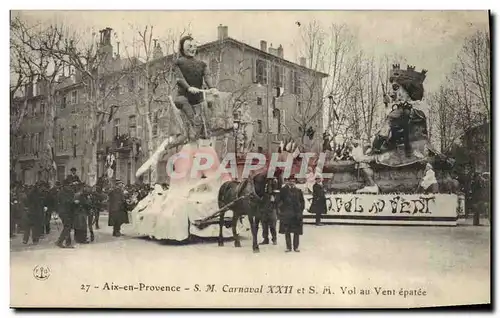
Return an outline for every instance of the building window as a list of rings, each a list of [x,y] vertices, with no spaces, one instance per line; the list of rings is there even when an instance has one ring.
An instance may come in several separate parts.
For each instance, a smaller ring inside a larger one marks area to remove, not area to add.
[[[43,152],[45,147],[44,146],[44,132],[40,132],[42,133],[39,133],[39,143],[38,147],[39,151]]]
[[[104,96],[106,93],[106,82],[102,81],[99,84],[99,91],[100,95]]]
[[[67,104],[67,96],[63,96],[62,99],[61,105],[61,109],[65,109]]]
[[[45,111],[46,106],[45,101],[41,101],[40,108],[40,112],[42,116],[44,115],[46,110]]]
[[[128,90],[129,92],[133,92],[135,88],[135,82],[134,78],[129,78],[128,81]]]
[[[261,97],[257,97],[257,105],[262,105],[262,98]]]
[[[39,133],[35,133],[34,137],[34,153],[38,153],[41,149],[41,142],[40,138],[41,134]]]
[[[27,141],[26,140],[26,136],[22,136],[21,147],[21,154],[25,154],[27,149],[26,146]]]
[[[265,85],[268,83],[267,80],[267,62],[264,60],[259,59],[257,60],[256,61],[256,81],[261,84]]]
[[[216,76],[218,67],[218,62],[216,58],[212,58],[210,61],[210,71],[212,75],[212,76]]]
[[[30,136],[30,153],[33,154],[34,154],[35,150],[35,136],[36,135],[32,134]]]
[[[137,137],[137,126],[136,117],[137,116],[133,115],[129,117],[129,136],[133,138]]]
[[[99,140],[102,145],[104,142],[105,132],[105,128],[103,127],[101,127],[99,134]]]
[[[60,150],[64,150],[64,128],[61,127],[59,133],[59,148]]]
[[[294,80],[293,81],[293,93],[296,94],[301,94],[301,77],[299,72],[294,72],[293,75]]]
[[[113,137],[115,138],[119,136],[119,127],[120,121],[119,119],[115,119],[114,121],[113,132]]]
[[[153,113],[152,126],[152,134],[153,136],[157,136],[158,134],[158,116],[157,112],[155,112]]]
[[[32,103],[31,112],[31,116],[34,117],[36,116],[36,102],[34,102]]]
[[[281,114],[279,109],[274,109],[273,112],[273,123],[274,127],[273,131],[277,132],[279,135],[281,132]]]
[[[74,125],[72,127],[72,144],[73,146],[76,145],[77,133],[77,127],[78,126]]]
[[[283,85],[283,72],[284,74],[282,67],[278,65],[274,65],[276,66],[273,66],[273,85],[276,87],[282,87]]]
[[[76,104],[77,102],[77,91],[72,91],[71,94],[71,104]]]
[[[77,138],[77,126],[75,125],[73,126],[72,127],[72,143],[73,153],[73,157],[76,158],[76,154]]]
[[[262,121],[263,120],[259,120],[257,121],[258,125],[258,133],[262,133],[263,132]]]

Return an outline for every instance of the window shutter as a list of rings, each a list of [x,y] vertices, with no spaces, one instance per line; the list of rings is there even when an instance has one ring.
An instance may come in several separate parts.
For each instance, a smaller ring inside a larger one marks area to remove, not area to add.
[[[294,76],[295,78],[294,70],[290,70],[290,74],[289,83],[290,87],[289,88],[290,93],[295,93],[294,90]]]
[[[283,109],[282,108],[280,116],[281,122],[282,125],[286,125],[286,123],[285,110]]]
[[[137,138],[141,140],[143,139],[143,129],[144,121],[145,121],[143,116],[141,116],[137,118]]]
[[[266,60],[265,63],[265,68],[266,66],[265,73],[265,81],[264,81],[267,86],[270,83],[268,82],[272,80],[272,73],[271,64],[270,62]]]
[[[257,60],[258,59],[254,58],[252,60],[252,65],[251,69],[252,73],[252,82],[255,83],[257,82]]]
[[[285,74],[285,70],[286,70],[284,66],[281,66],[280,69],[280,85],[284,90],[285,85],[285,81],[286,77]]]

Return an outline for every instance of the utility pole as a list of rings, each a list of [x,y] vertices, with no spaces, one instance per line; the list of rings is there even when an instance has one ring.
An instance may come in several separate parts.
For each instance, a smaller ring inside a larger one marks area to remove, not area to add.
[[[331,124],[332,138],[335,138],[336,134],[335,129],[335,120],[338,119],[338,115],[335,109],[334,108],[335,103],[333,95],[329,95],[328,97],[330,105],[329,114],[329,116],[328,116],[331,121]]]
[[[266,117],[267,145],[267,149],[268,153],[271,153],[271,146],[270,127],[269,116],[270,118],[269,109],[269,87],[271,84],[270,73],[270,69],[271,65],[268,65],[267,70],[267,75],[266,73],[267,78],[266,89]],[[273,103],[274,101],[274,96],[273,98]]]

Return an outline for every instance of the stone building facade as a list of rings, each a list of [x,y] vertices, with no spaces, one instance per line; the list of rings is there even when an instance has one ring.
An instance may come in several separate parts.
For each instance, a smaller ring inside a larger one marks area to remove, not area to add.
[[[282,46],[274,48],[262,40],[258,49],[228,36],[228,26],[218,26],[217,31],[217,40],[199,46],[199,57],[209,65],[215,83],[220,91],[232,92],[234,109],[246,109],[254,131],[252,144],[255,150],[270,152],[276,150],[279,141],[292,136],[301,136],[298,122],[314,117],[307,123],[317,131],[315,138],[320,139],[323,131],[323,103],[322,80],[328,75],[306,68],[304,58],[298,64],[285,60]],[[111,97],[106,102],[114,105],[98,132],[97,161],[97,178],[107,172],[107,160],[114,159],[114,176],[127,183],[135,183],[135,172],[148,157],[148,141],[157,146],[172,129],[172,119],[170,115],[168,97],[176,93],[172,72],[165,72],[166,83],[161,83],[151,95],[150,102],[146,103],[141,95],[147,82],[144,75],[145,68],[130,58],[120,58],[119,43],[113,48],[109,35],[112,29],[108,28],[101,31],[100,49],[109,55],[108,65],[112,65],[112,72],[104,76],[106,85],[110,82]],[[56,145],[54,153],[57,170],[57,179],[62,180],[73,166],[79,173],[84,169],[83,149],[88,140],[86,120],[89,116],[86,104],[88,94],[78,72],[66,69],[57,86],[54,133]],[[45,145],[43,117],[47,107],[44,103],[43,83],[37,83],[38,90],[28,94],[28,112],[15,136],[11,136],[17,158],[14,170],[17,179],[30,185],[41,178],[39,153]],[[149,63],[148,73],[170,69],[174,55],[164,56],[159,45],[155,42],[153,59]],[[158,182],[165,180],[164,161],[158,167]],[[149,112],[152,121],[152,138],[151,142],[146,117]],[[234,139],[229,135],[228,151],[233,151]],[[282,96],[274,98],[279,86]],[[136,70],[124,74],[123,69]],[[84,181],[87,176],[81,176]],[[147,175],[144,181],[149,181]]]

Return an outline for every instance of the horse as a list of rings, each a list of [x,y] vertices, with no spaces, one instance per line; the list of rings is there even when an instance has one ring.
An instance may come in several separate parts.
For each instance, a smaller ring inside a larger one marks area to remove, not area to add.
[[[232,221],[232,231],[235,242],[235,247],[241,247],[241,245],[236,228],[237,223],[239,219],[246,215],[249,221],[252,234],[252,246],[254,253],[260,252],[257,240],[258,225],[262,217],[262,213],[266,211],[265,207],[266,189],[269,191],[275,191],[276,186],[272,186],[275,184],[274,178],[267,178],[267,172],[261,172],[242,181],[226,181],[220,188],[218,194],[218,201],[219,209],[238,199],[230,208],[233,212]],[[219,232],[218,245],[223,247],[223,229],[225,212],[221,212],[219,216]]]

